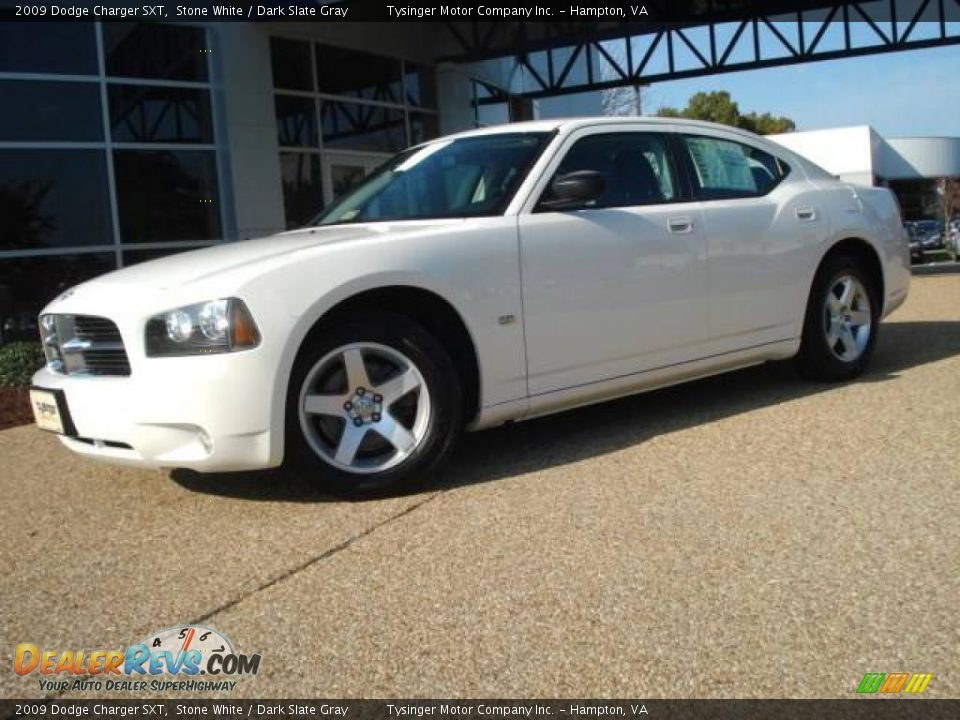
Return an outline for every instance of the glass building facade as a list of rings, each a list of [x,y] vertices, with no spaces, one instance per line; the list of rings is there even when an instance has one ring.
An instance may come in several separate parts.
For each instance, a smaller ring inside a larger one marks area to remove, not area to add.
[[[200,26],[94,23],[4,23],[0,24],[0,97],[5,110],[0,115],[0,320],[4,341],[25,335],[35,337],[35,315],[42,306],[64,288],[113,269],[174,252],[224,240],[223,187],[212,74],[210,29]]]
[[[284,37],[284,26],[260,27],[224,58],[224,39],[239,29],[231,24],[200,24],[8,22],[0,24],[0,257],[0,342],[36,336],[36,314],[63,289],[111,270],[185,250],[301,226],[398,150],[438,135],[438,109],[433,68],[383,54],[347,49],[314,39]],[[242,111],[228,117],[230,92],[234,99],[248,94],[258,99],[252,113],[263,118],[252,137]],[[250,207],[251,185],[254,197],[266,199],[252,212]],[[257,56],[252,67],[240,61]]]
[[[271,60],[286,226],[290,229],[304,224],[318,213],[317,197],[328,203],[357,184],[384,160],[405,147],[435,137],[438,133],[436,93],[432,69],[396,58],[296,39],[273,37],[271,41]]]

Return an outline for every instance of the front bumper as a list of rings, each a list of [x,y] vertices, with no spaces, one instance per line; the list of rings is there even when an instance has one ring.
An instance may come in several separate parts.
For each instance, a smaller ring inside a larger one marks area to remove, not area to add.
[[[186,468],[202,471],[231,471],[259,469],[278,465],[282,460],[271,441],[271,382],[257,350],[213,356],[150,359],[137,363],[129,377],[103,377],[66,375],[43,369],[34,374],[33,385],[45,389],[62,389],[78,438],[60,436],[64,445],[79,454],[113,463],[151,468]]]

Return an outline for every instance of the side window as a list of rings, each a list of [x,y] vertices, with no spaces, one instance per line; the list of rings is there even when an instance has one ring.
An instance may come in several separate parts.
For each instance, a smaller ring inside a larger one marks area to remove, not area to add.
[[[691,162],[694,183],[698,196],[706,199],[748,197],[764,195],[775,187],[786,175],[789,170],[788,166],[776,157],[762,150],[736,142],[712,137],[683,135],[682,139]]]
[[[569,150],[551,180],[572,172],[586,170],[601,172],[606,180],[606,190],[593,206],[610,208],[660,203],[676,201],[678,192],[667,139],[663,136],[655,133],[612,133],[587,136],[577,141]],[[549,185],[542,198],[542,200],[550,199]]]

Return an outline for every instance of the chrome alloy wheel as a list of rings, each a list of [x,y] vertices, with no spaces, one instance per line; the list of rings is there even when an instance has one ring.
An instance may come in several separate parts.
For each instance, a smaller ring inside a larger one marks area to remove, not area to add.
[[[404,461],[420,446],[427,434],[432,412],[430,395],[424,378],[412,361],[394,348],[372,342],[360,342],[338,347],[319,360],[307,374],[299,394],[298,413],[302,432],[313,451],[330,465],[349,473],[366,474],[385,471]]]
[[[835,357],[845,362],[853,362],[861,356],[868,345],[873,328],[873,317],[869,295],[861,281],[852,275],[844,274],[836,277],[828,288],[824,306],[824,332],[827,345]]]

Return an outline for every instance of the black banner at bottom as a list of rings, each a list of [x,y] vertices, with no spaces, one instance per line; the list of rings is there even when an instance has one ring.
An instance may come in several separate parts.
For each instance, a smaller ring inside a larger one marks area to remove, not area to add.
[[[579,720],[605,720],[612,718],[671,720],[817,720],[839,718],[846,720],[935,720],[960,718],[960,700],[858,698],[847,700],[568,700],[553,699],[519,700],[475,699],[467,700],[199,700],[0,700],[0,718],[21,718],[28,720],[71,718],[146,718],[157,720],[218,719],[222,718],[328,720],[420,720],[434,718],[441,720],[503,720],[507,718]]]

